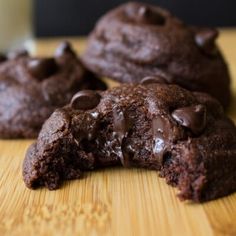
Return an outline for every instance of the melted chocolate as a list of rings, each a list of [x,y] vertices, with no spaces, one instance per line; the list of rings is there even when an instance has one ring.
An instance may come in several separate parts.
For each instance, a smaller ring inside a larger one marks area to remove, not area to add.
[[[206,107],[203,105],[195,105],[193,106],[185,107],[177,109],[172,113],[172,117],[182,126],[189,128],[195,135],[199,135],[204,129],[206,125]]]
[[[169,136],[170,128],[169,121],[161,116],[156,116],[152,121],[153,142],[153,153],[156,158],[159,165],[161,165],[163,161],[163,157],[165,150],[166,145],[169,139],[170,134]]]
[[[115,109],[114,108],[113,115],[113,123],[114,121],[113,128],[115,133],[120,143],[122,143],[123,138],[125,137],[128,131],[127,123],[125,117],[124,112],[122,111],[118,111]]]
[[[129,155],[123,149],[123,139],[128,136],[127,135],[130,128],[130,122],[128,118],[123,111],[117,108],[113,110],[113,128],[115,139],[116,137],[119,142],[120,145],[119,150],[120,148],[119,154],[120,160],[123,166],[128,167],[130,166]]]

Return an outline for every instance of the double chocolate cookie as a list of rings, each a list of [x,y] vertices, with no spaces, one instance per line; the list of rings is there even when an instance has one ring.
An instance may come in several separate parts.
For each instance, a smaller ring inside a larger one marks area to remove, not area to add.
[[[132,82],[139,83],[142,78],[146,76],[160,76],[164,78],[167,83],[177,84],[189,90],[206,92],[217,98],[225,108],[230,100],[230,80],[227,66],[221,53],[215,42],[218,36],[218,32],[214,29],[188,26],[165,10],[158,7],[140,3],[127,3],[109,12],[99,20],[94,30],[90,35],[87,48],[82,58],[87,67],[99,75],[104,76],[125,83]]]
[[[45,123],[36,142],[30,146],[26,155],[23,166],[23,176],[26,186],[33,189],[45,185],[49,190],[57,189],[64,180],[76,179],[82,177],[82,172],[109,166],[140,167],[159,171],[160,175],[166,178],[167,183],[178,188],[180,198],[201,202],[227,195],[236,190],[236,127],[225,115],[221,106],[215,99],[206,94],[197,92],[190,92],[176,85],[171,85],[156,83],[154,78],[146,78],[141,85],[126,84],[103,92],[89,91],[80,91],[72,98],[71,103],[63,108],[57,109]]]
[[[105,89],[106,87],[104,83],[96,78],[93,74],[85,69],[72,49],[69,43],[63,42],[56,51],[55,57],[49,58],[38,58],[29,56],[27,51],[22,51],[12,52],[7,55],[0,55],[0,138],[35,138],[40,130],[43,123],[51,114],[57,108],[63,106],[69,102],[75,93],[82,89]]]

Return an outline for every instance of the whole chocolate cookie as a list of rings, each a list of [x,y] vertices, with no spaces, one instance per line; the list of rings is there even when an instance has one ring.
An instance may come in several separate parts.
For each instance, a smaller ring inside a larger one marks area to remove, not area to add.
[[[207,92],[219,100],[225,108],[230,102],[230,80],[227,66],[215,42],[219,33],[214,29],[208,28],[199,28],[186,25],[178,19],[165,10],[154,6],[141,3],[127,3],[109,12],[99,20],[95,28],[89,38],[88,45],[82,59],[89,69],[97,74],[103,76],[125,83],[133,82],[138,83],[144,76],[162,76],[168,83],[177,84],[189,90]]]
[[[26,155],[23,166],[23,177],[27,187],[34,188],[45,186],[51,190],[57,189],[64,180],[76,179],[81,177],[83,171],[104,167],[119,165],[126,167],[138,167],[157,170],[161,176],[166,178],[168,184],[175,186],[179,189],[179,198],[184,199],[190,199],[194,201],[205,201],[227,195],[236,190],[236,126],[224,114],[222,107],[216,100],[204,93],[190,92],[176,85],[159,84],[145,81],[144,85],[124,85],[103,92],[83,91],[76,94],[68,105],[63,108],[57,109],[45,123],[36,142],[30,146]]]
[[[43,123],[51,114],[57,108],[63,106],[69,102],[75,93],[82,89],[105,89],[106,87],[104,83],[96,78],[93,74],[85,69],[72,49],[69,43],[63,42],[56,51],[55,57],[49,58],[38,58],[29,56],[26,51],[22,51],[12,52],[7,55],[0,55],[0,138],[35,138],[40,130]]]

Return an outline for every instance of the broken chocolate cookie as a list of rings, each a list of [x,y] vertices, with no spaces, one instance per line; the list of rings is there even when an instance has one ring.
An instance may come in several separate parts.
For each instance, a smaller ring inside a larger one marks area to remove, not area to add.
[[[190,92],[176,85],[160,83],[161,79],[146,79],[143,85],[123,85],[103,92],[89,91],[81,91],[72,98],[71,103],[63,108],[57,109],[44,124],[37,141],[28,149],[23,166],[23,175],[26,186],[30,188],[45,186],[51,190],[59,188],[64,180],[75,179],[82,177],[82,172],[104,167],[117,166],[146,168],[159,171],[160,175],[166,178],[168,184],[175,186],[179,189],[179,198],[202,202],[221,197],[236,191],[236,128],[232,121],[226,117],[220,104],[212,97],[204,93]]]

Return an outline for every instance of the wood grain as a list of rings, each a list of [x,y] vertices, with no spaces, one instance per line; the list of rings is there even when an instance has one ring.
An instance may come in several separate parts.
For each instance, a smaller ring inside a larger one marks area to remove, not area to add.
[[[194,235],[198,236],[205,235],[236,235],[236,194],[204,204],[195,204],[188,202],[180,202],[176,197],[176,190],[166,184],[164,180],[158,177],[158,172],[135,169],[129,169],[115,168],[90,172],[83,179],[74,181],[68,182],[58,191],[50,191],[43,189],[33,191],[26,188],[22,180],[21,167],[25,152],[32,140],[0,141],[0,235],[109,235]],[[232,76],[234,80],[232,86],[234,97],[229,114],[236,122],[236,30],[223,30],[219,43],[229,63]],[[38,41],[35,48],[38,55],[51,55],[60,39]],[[85,42],[75,38],[71,40],[79,51],[83,50]]]

